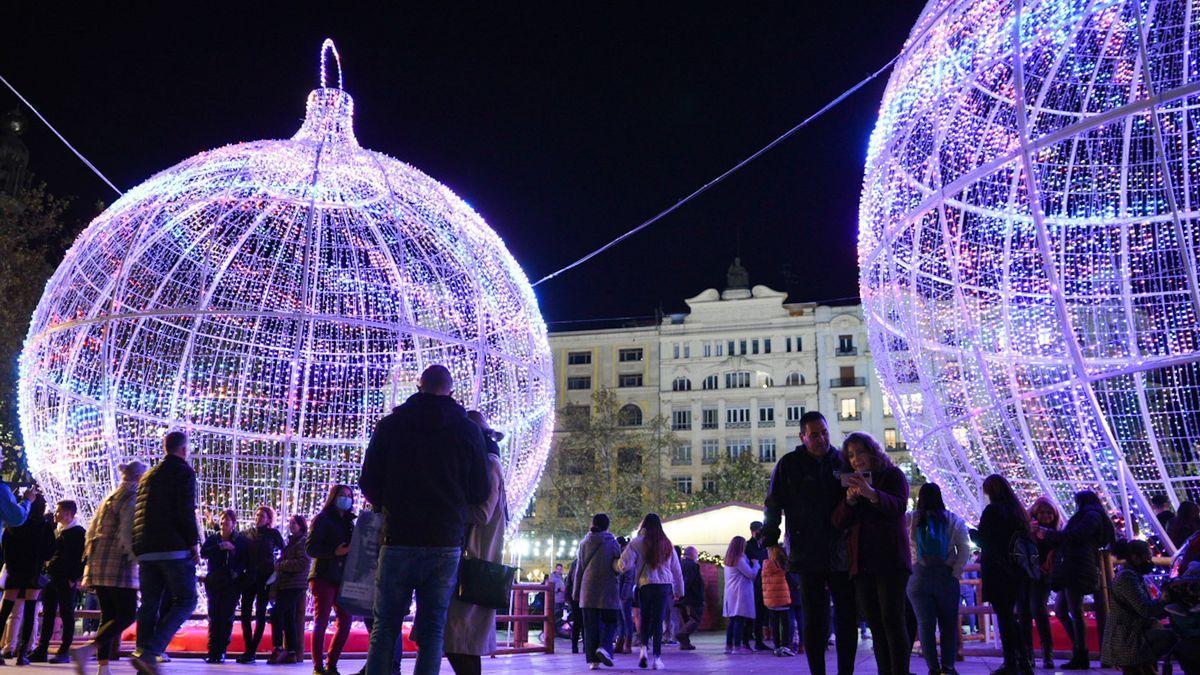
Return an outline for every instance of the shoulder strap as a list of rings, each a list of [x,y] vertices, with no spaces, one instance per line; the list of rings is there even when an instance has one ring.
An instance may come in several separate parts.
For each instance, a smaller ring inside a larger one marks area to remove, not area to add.
[[[580,569],[579,574],[581,581],[583,575],[590,564],[590,563],[595,556],[603,546],[603,543],[599,543],[585,561],[583,565]]]

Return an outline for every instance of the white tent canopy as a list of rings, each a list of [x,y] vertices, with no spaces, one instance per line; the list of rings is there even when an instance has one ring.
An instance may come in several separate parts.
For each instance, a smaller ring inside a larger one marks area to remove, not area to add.
[[[729,502],[674,516],[664,520],[663,525],[665,533],[673,543],[682,547],[694,546],[700,551],[723,556],[731,539],[735,536],[749,537],[750,522],[763,520],[763,507],[745,502]]]

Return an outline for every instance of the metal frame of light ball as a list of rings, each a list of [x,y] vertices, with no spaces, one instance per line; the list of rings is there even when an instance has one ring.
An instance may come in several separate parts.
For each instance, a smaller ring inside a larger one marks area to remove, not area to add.
[[[337,87],[326,86],[326,56],[337,52],[329,40],[322,46],[320,87],[309,95],[305,122],[293,139],[234,144],[194,156],[127,192],[80,235],[53,276],[35,313],[20,363],[20,417],[30,466],[51,498],[75,497],[86,519],[118,480],[117,465],[134,457],[153,462],[161,455],[161,437],[171,428],[188,431],[205,519],[230,505],[248,522],[259,503],[310,516],[321,507],[330,483],[356,484],[363,450],[376,421],[413,391],[417,375],[431,363],[446,363],[456,378],[456,397],[506,433],[502,449],[513,532],[531,499],[545,462],[554,423],[554,379],[547,335],[530,283],[499,237],[451,190],[407,164],[359,147],[352,130],[353,101],[343,88],[339,61]]]
[[[919,19],[890,80],[869,146],[860,212],[860,283],[875,364],[903,432],[924,472],[941,485],[951,506],[976,519],[985,502],[978,489],[985,475],[1005,474],[1026,502],[1042,494],[1070,514],[1072,491],[1097,490],[1128,535],[1153,533],[1172,548],[1148,505],[1148,496],[1165,493],[1173,502],[1200,496],[1200,298],[1196,257],[1200,172],[1196,149],[1200,83],[1184,71],[1196,67],[1200,37],[1190,32],[1186,2],[1156,2],[1148,16],[1140,4],[1120,1],[1067,3],[982,0],[931,0]]]

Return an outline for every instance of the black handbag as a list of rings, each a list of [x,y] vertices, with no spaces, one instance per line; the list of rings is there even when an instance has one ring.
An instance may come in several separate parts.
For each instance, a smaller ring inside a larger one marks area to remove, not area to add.
[[[467,556],[465,551],[460,561],[455,598],[463,602],[497,610],[507,610],[510,605],[511,590],[518,568]]]

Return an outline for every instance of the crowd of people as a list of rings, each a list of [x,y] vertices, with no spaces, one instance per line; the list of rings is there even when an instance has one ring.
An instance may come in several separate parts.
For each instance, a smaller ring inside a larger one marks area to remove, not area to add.
[[[1111,583],[1111,617],[1095,602],[1104,662],[1134,670],[1171,654],[1192,674],[1200,663],[1200,641],[1187,641],[1160,626],[1165,601],[1146,590],[1152,555],[1146,542],[1118,540],[1112,521],[1094,491],[1079,491],[1069,519],[1045,496],[1024,507],[1006,478],[994,473],[982,482],[987,504],[974,531],[946,506],[937,483],[923,484],[910,511],[909,481],[870,434],[855,431],[834,448],[824,416],[812,410],[800,419],[802,443],[775,466],[764,502],[764,520],[730,541],[723,558],[726,655],[769,651],[781,657],[804,655],[812,675],[824,675],[831,635],[839,674],[854,672],[861,621],[870,631],[876,668],[883,675],[907,675],[916,638],[929,675],[956,675],[963,572],[976,545],[983,597],[994,613],[1004,656],[1003,675],[1032,673],[1034,626],[1042,648],[1042,668],[1055,668],[1048,599],[1074,650],[1062,670],[1090,669],[1085,601],[1102,590],[1101,554],[1108,548],[1124,563]],[[140,673],[156,674],[169,644],[197,606],[197,567],[203,559],[208,635],[206,663],[224,662],[240,607],[241,663],[254,663],[270,622],[273,665],[303,662],[307,593],[313,598],[312,664],[315,675],[336,675],[354,617],[338,598],[357,521],[354,486],[332,485],[318,514],[289,516],[283,536],[271,505],[257,507],[251,528],[239,529],[238,513],[227,508],[207,534],[197,520],[196,475],[188,461],[188,436],[175,430],[163,439],[164,456],[151,468],[136,460],[119,466],[120,483],[100,504],[87,529],[77,522],[75,502],[59,501],[51,515],[36,485],[19,496],[0,489],[4,566],[0,634],[18,611],[22,616],[13,651],[18,663],[71,661],[81,675],[94,658],[100,675],[108,675],[124,630],[136,622],[136,647],[130,662]],[[444,655],[457,675],[481,673],[483,656],[496,652],[496,609],[456,596],[462,559],[499,563],[509,516],[498,443],[502,435],[452,399],[453,381],[447,368],[432,365],[421,376],[419,391],[379,422],[366,449],[358,486],[366,507],[383,516],[372,613],[361,618],[371,632],[366,675],[397,673],[404,646],[399,632],[415,600],[416,674],[438,673]],[[638,649],[639,668],[664,669],[663,644],[688,652],[705,611],[705,589],[696,549],[672,544],[657,513],[646,514],[632,540],[613,535],[609,515],[597,512],[570,565],[552,574],[554,608],[572,616],[574,651],[580,638],[589,668],[613,667],[618,655]],[[77,596],[86,590],[98,600],[101,619],[92,640],[73,648]],[[1199,527],[1195,503],[1185,502],[1162,523],[1171,536],[1191,537]],[[54,655],[49,650],[56,621],[61,621],[61,640]],[[30,645],[39,602],[42,620],[36,645]],[[331,641],[326,638],[331,617],[338,624]]]
[[[994,612],[1004,659],[1001,674],[1033,673],[1033,632],[1036,625],[1044,669],[1056,668],[1048,604],[1053,592],[1055,613],[1072,647],[1072,657],[1058,667],[1066,671],[1090,669],[1085,600],[1101,593],[1101,554],[1106,548],[1124,563],[1112,586],[1113,614],[1104,617],[1105,602],[1094,602],[1104,663],[1134,671],[1172,654],[1188,673],[1200,672],[1200,641],[1186,640],[1160,626],[1165,602],[1148,596],[1144,577],[1150,570],[1150,549],[1144,541],[1118,541],[1113,523],[1095,492],[1084,490],[1074,496],[1075,513],[1066,519],[1047,495],[1024,507],[1006,478],[995,473],[982,482],[987,505],[975,530],[947,507],[937,483],[923,484],[910,511],[909,481],[869,433],[851,432],[839,447],[832,447],[826,419],[812,410],[800,419],[802,445],[780,459],[771,477],[765,504],[765,523],[751,523],[750,537],[736,536],[729,543],[723,560],[726,655],[769,651],[778,656],[805,655],[811,674],[824,675],[831,636],[839,674],[853,673],[862,620],[869,629],[877,671],[884,675],[907,675],[916,639],[929,675],[955,675],[961,636],[964,570],[977,547],[982,596]],[[598,513],[565,579],[567,609],[583,623],[585,657],[592,668],[612,664],[613,654],[625,651],[615,633],[623,634],[629,603],[622,594],[622,576],[634,566],[641,648],[638,666],[661,669],[662,629],[674,627],[680,650],[694,649],[689,637],[702,613],[703,593],[698,567],[693,574],[697,591],[687,590],[687,561],[695,561],[695,548],[684,554],[682,572],[656,514],[647,515],[636,538],[626,545],[608,533],[609,517]],[[1162,524],[1180,544],[1194,534],[1195,503],[1186,502]],[[678,615],[670,611],[672,591]],[[775,646],[765,644],[768,631]]]

